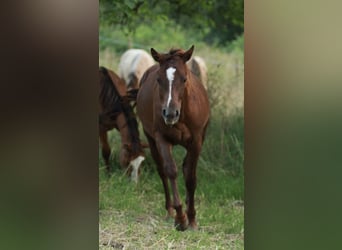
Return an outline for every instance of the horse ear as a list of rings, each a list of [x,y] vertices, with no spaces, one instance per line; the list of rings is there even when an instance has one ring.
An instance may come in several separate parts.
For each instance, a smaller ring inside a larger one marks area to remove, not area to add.
[[[155,61],[159,62],[160,60],[160,54],[153,48],[151,48],[151,54]]]
[[[184,53],[182,57],[185,63],[186,62],[191,58],[194,48],[194,45],[192,45],[190,49],[189,49]]]

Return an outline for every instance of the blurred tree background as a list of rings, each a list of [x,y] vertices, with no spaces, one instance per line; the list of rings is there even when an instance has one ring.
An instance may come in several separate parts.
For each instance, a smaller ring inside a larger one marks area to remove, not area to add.
[[[134,43],[144,42],[144,38],[137,35],[142,33],[148,35],[149,31],[148,28],[152,29],[155,36],[159,33],[163,37],[163,31],[169,27],[173,27],[168,34],[167,39],[171,40],[175,39],[175,43],[179,43],[176,32],[186,34],[184,39],[188,41],[201,41],[208,45],[218,47],[229,48],[234,41],[243,49],[244,15],[244,0],[200,0],[196,1],[178,0],[150,0],[146,1],[138,0],[100,0],[100,48],[107,47],[106,40],[113,39],[107,36],[109,29],[119,31],[126,36],[133,47],[144,47]],[[116,33],[116,38],[120,40],[121,36],[120,33]],[[151,41],[150,36],[145,39]],[[187,48],[190,44],[185,45]],[[116,45],[120,45],[118,41]],[[121,46],[117,46],[119,50]]]

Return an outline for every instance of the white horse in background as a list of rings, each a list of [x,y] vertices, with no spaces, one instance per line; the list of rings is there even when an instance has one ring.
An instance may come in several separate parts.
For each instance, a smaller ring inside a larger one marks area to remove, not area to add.
[[[119,75],[125,82],[128,90],[135,89],[139,88],[140,79],[146,70],[151,66],[155,64],[154,59],[145,50],[139,49],[129,49],[121,56],[119,66]]]
[[[200,80],[206,89],[207,89],[207,67],[205,62],[204,59],[198,56],[193,56],[187,63],[187,64],[189,68]]]

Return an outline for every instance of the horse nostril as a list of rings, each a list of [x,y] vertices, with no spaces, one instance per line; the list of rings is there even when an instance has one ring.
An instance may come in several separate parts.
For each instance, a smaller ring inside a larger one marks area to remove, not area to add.
[[[163,109],[162,112],[163,116],[166,117],[166,109]]]
[[[175,114],[177,118],[179,115],[179,111],[177,109]]]

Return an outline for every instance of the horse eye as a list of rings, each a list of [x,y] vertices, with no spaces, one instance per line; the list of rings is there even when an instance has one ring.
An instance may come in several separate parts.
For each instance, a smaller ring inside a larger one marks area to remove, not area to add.
[[[161,79],[159,78],[157,78],[157,82],[160,84],[161,83]]]

